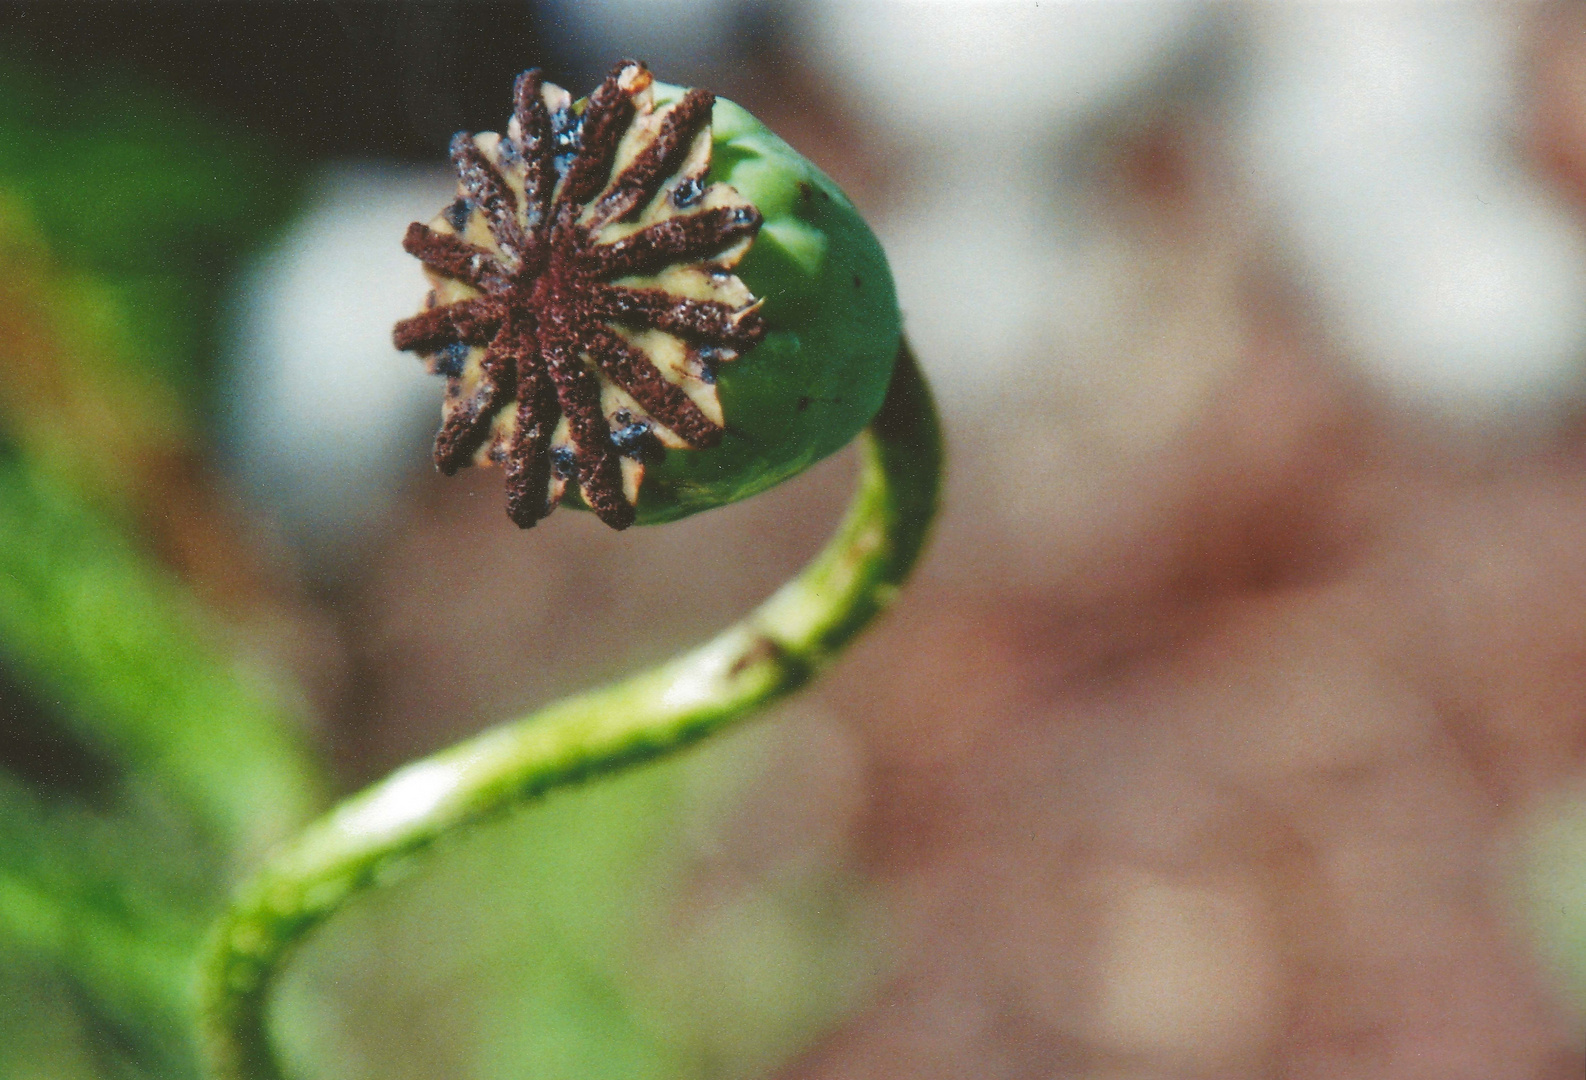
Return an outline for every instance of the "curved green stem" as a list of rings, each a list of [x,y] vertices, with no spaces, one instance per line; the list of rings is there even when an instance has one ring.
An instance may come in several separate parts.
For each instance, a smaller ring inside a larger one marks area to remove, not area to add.
[[[921,551],[936,506],[941,462],[939,427],[929,393],[905,345],[900,353],[886,401],[864,437],[858,488],[846,517],[826,549],[748,618],[691,652],[619,684],[559,702],[525,719],[504,725],[403,768],[337,807],[279,852],[243,890],[210,937],[202,973],[203,1044],[211,1074],[224,1080],[279,1080],[266,1029],[266,1003],[271,984],[295,944],[359,892],[389,880],[429,845],[555,788],[658,756],[712,733],[804,684],[892,599]]]

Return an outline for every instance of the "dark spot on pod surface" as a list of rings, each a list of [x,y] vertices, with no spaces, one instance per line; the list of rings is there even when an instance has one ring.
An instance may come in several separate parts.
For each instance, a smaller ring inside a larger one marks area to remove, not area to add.
[[[728,674],[733,677],[739,676],[751,668],[759,665],[779,663],[787,658],[786,650],[773,639],[762,634],[757,637],[729,667]]]
[[[445,214],[447,221],[458,234],[464,233],[468,220],[473,208],[472,204],[467,198],[459,198],[447,207]]]
[[[735,351],[721,347],[706,345],[695,350],[694,357],[698,370],[698,376],[703,383],[714,384],[717,380],[717,365],[737,358]]]
[[[649,425],[642,423],[628,423],[612,431],[611,440],[618,452],[631,458],[642,459],[651,448],[654,439]]]
[[[579,148],[582,120],[569,109],[561,109],[551,115],[551,141],[554,168],[559,176],[565,174]]]
[[[862,288],[862,282],[860,277],[858,274],[854,274],[852,279],[854,287],[858,289]]]
[[[680,209],[684,209],[696,205],[702,198],[704,189],[698,177],[686,177],[673,188],[671,199],[674,206]]]
[[[551,115],[552,149],[557,153],[570,152],[578,149],[582,119],[569,108],[561,108]]]
[[[563,445],[553,447],[550,453],[552,470],[556,478],[562,480],[571,480],[576,476],[577,468],[577,459],[574,447]]]
[[[813,197],[814,191],[813,187],[806,181],[799,181],[797,186],[802,199],[808,201]]]
[[[801,412],[806,411],[813,399],[808,396],[802,396],[797,399],[796,406],[796,411]]]
[[[433,370],[435,374],[453,378],[461,375],[470,351],[465,343],[455,342],[436,351],[432,356]]]

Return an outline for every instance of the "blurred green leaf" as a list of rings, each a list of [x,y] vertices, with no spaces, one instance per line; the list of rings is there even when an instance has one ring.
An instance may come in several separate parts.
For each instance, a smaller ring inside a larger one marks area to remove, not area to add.
[[[133,346],[127,356],[171,384],[191,391],[203,386],[226,269],[240,251],[261,241],[284,222],[296,199],[296,169],[259,139],[249,137],[160,92],[116,73],[82,73],[70,86],[39,76],[15,59],[0,57],[0,189],[22,199],[56,252],[68,262],[114,283],[132,313]]]
[[[110,819],[84,813],[63,800],[44,805],[13,783],[0,780],[0,950],[9,947],[58,974],[77,992],[81,1011],[112,1032],[127,1059],[158,1067],[163,1076],[190,1071],[191,959],[202,931],[204,911],[214,902],[214,884],[194,882],[192,839],[183,840],[180,828],[157,829],[153,820]]]
[[[15,58],[0,57],[0,352],[0,654],[0,699],[14,774],[0,767],[0,1076],[170,1078],[191,1076],[191,960],[232,873],[304,820],[320,801],[320,769],[304,748],[299,720],[267,678],[238,664],[224,625],[131,537],[144,527],[163,542],[204,523],[205,495],[180,472],[198,453],[205,376],[229,266],[282,222],[294,201],[295,173],[267,146],[119,73],[83,72],[69,83],[39,75]],[[103,774],[82,791],[25,757],[64,747]],[[18,697],[48,704],[24,718]]]
[[[83,738],[159,784],[224,848],[251,857],[301,823],[319,802],[312,767],[293,731],[291,713],[276,700],[264,679],[228,658],[219,629],[176,582],[149,565],[125,539],[98,519],[80,500],[27,469],[21,457],[0,457],[0,653],[61,705],[61,711]]]

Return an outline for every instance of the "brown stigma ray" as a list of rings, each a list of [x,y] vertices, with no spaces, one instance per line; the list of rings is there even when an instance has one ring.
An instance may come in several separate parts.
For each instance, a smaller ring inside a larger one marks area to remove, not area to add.
[[[713,376],[678,359],[706,350],[727,361],[757,344],[767,332],[756,301],[730,271],[761,228],[759,212],[726,184],[706,184],[714,95],[693,89],[670,106],[654,106],[651,75],[640,63],[619,63],[579,112],[566,93],[529,70],[517,79],[507,136],[458,134],[450,153],[459,178],[457,200],[428,225],[411,224],[402,245],[422,262],[435,288],[426,311],[396,324],[396,348],[425,354],[430,370],[447,378],[443,422],[435,442],[435,463],[445,474],[471,463],[505,466],[509,517],[524,528],[554,509],[571,482],[602,521],[620,530],[633,522],[645,459],[660,446],[701,449],[716,445],[724,430]],[[675,292],[682,271],[688,296]]]
[[[525,241],[517,221],[518,199],[504,179],[468,133],[459,132],[451,142],[451,159],[459,175],[460,186],[466,191],[473,205],[483,212],[492,236],[511,263],[521,263]]]
[[[403,241],[404,250],[420,259],[425,266],[439,274],[459,280],[483,290],[489,284],[506,280],[507,272],[496,259],[451,234],[440,233],[417,222],[410,224]]]
[[[501,324],[502,312],[500,306],[486,298],[463,301],[427,311],[402,322],[393,336],[397,347],[408,351],[429,352],[454,342],[470,345],[488,345]]]
[[[680,298],[659,289],[637,289],[608,285],[597,288],[592,298],[592,306],[598,315],[629,324],[668,331],[685,338],[746,349],[756,344],[764,337],[765,326],[752,306],[746,309],[718,302]]]
[[[742,237],[756,235],[761,223],[760,215],[752,206],[745,205],[704,211],[689,215],[674,217],[605,245],[591,245],[580,253],[580,268],[597,280],[653,272],[672,264],[701,261]]]
[[[656,137],[635,159],[600,201],[596,211],[596,220],[607,221],[628,217],[653,195],[660,183],[680,166],[696,134],[709,119],[715,98],[707,91],[692,89],[667,114]]]
[[[612,381],[632,395],[650,416],[661,422],[693,446],[703,448],[717,445],[723,430],[712,422],[682,390],[665,379],[639,350],[630,346],[610,331],[591,327],[586,340],[590,354],[600,368]]]

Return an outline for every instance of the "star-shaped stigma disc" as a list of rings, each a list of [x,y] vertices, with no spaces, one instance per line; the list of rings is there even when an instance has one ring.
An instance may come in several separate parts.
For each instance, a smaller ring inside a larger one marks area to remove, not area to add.
[[[447,378],[443,422],[433,448],[437,467],[447,475],[470,463],[505,465],[509,517],[528,528],[555,508],[572,481],[600,519],[617,530],[632,524],[646,460],[660,448],[707,448],[719,441],[725,423],[715,385],[716,364],[737,358],[766,334],[758,303],[731,270],[754,240],[762,220],[756,208],[726,184],[705,184],[710,162],[712,93],[692,89],[668,107],[655,108],[650,72],[631,60],[618,65],[578,112],[569,94],[530,71],[518,77],[507,135],[458,133],[450,149],[459,176],[458,199],[427,225],[411,224],[403,247],[422,261],[434,287],[424,312],[396,324],[396,348],[424,353],[430,370]]]

